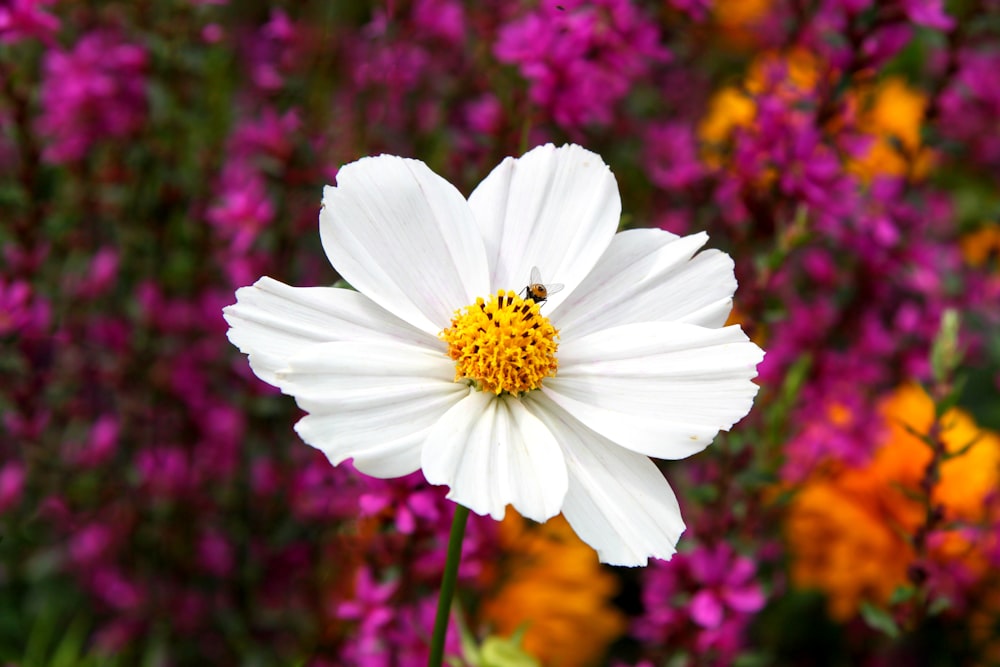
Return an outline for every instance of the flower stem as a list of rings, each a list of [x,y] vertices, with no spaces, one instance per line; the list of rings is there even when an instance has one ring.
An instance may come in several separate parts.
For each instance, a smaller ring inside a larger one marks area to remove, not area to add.
[[[439,597],[428,663],[428,667],[440,667],[443,663],[443,654],[452,600],[454,593],[459,563],[461,559],[461,549],[469,513],[469,509],[461,505],[456,504],[449,540],[446,560]]]

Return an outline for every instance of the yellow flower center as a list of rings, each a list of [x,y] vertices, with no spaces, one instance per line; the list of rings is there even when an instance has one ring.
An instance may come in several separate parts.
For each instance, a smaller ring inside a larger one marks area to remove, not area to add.
[[[539,304],[529,299],[522,299],[513,292],[501,290],[487,300],[479,297],[474,304],[457,310],[449,327],[442,331],[438,336],[449,345],[448,355],[456,362],[456,381],[471,381],[481,390],[499,394],[506,392],[515,396],[539,387],[546,376],[554,376],[557,368],[557,331],[546,317],[540,314]]]

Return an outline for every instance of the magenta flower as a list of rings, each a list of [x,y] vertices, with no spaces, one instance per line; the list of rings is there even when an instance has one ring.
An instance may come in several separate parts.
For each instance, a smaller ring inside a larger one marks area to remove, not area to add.
[[[226,173],[220,186],[217,203],[210,208],[207,217],[209,222],[218,228],[221,236],[229,239],[233,250],[237,254],[245,253],[255,241],[260,232],[274,217],[274,207],[268,195],[263,177],[247,169],[238,168]]]
[[[645,611],[633,628],[636,636],[653,644],[669,646],[673,650],[684,648],[715,658],[707,664],[729,664],[744,644],[743,633],[751,617],[764,606],[766,598],[760,585],[755,579],[756,567],[751,559],[736,554],[728,544],[721,543],[714,546],[699,546],[694,551],[678,554],[670,563],[655,563],[646,570],[642,595]]]
[[[659,187],[668,190],[678,190],[687,188],[706,176],[707,171],[699,159],[695,137],[691,127],[680,123],[652,124],[646,131],[645,142],[644,163],[648,170],[650,180]]]
[[[360,481],[367,488],[360,496],[358,502],[361,514],[365,516],[374,516],[384,513],[391,513],[397,530],[402,534],[411,535],[417,528],[418,521],[436,522],[440,517],[439,500],[441,494],[427,485],[421,474],[416,473],[394,480],[388,480],[366,477]]]
[[[53,4],[54,0],[6,0],[0,7],[0,43],[12,44],[27,39],[38,39],[47,45],[51,45],[54,41],[54,36],[60,26],[60,21],[54,16],[42,10],[43,6]]]
[[[420,32],[428,35],[437,37],[455,44],[460,44],[467,32],[465,14],[462,4],[456,0],[415,0],[412,11],[414,27]]]
[[[391,600],[398,587],[399,581],[391,581],[383,583],[376,582],[369,568],[363,566],[357,573],[353,598],[338,604],[335,609],[334,614],[338,619],[358,621],[360,626],[359,631],[363,633],[373,633],[379,630],[392,619],[394,612]]]
[[[18,462],[11,461],[0,467],[0,513],[3,513],[17,505],[20,501],[22,496],[26,478],[26,471],[23,465]]]
[[[140,129],[146,118],[147,106],[146,83],[147,54],[142,47],[124,42],[109,31],[95,31],[84,35],[70,52],[54,48],[46,54],[41,88],[42,116],[37,120],[39,134],[48,138],[49,142],[42,156],[51,163],[64,163],[81,159],[94,144],[103,139],[124,137]]]
[[[752,614],[764,607],[765,597],[759,583],[754,579],[755,565],[749,558],[736,555],[727,544],[719,544],[713,549],[698,549],[690,554],[689,563],[694,580],[703,586],[691,598],[690,611],[691,619],[704,628],[715,629],[722,625],[728,614]]]
[[[589,124],[608,124],[612,120],[614,109],[635,84],[649,76],[654,65],[666,61],[670,53],[661,45],[659,32],[651,20],[628,0],[596,0],[590,3],[579,0],[544,0],[536,11],[501,27],[494,48],[495,56],[502,62],[518,66],[523,77],[530,82],[529,98],[552,116],[556,123],[566,128],[576,128]]]
[[[11,334],[39,333],[47,329],[50,321],[50,308],[48,302],[35,296],[29,283],[22,280],[7,281],[4,277],[0,277],[0,336]]]
[[[943,0],[902,0],[903,9],[909,19],[915,24],[930,28],[947,31],[955,27],[955,20],[944,12]]]
[[[215,529],[206,529],[199,539],[197,550],[198,563],[205,572],[221,577],[226,576],[232,572],[234,565],[233,547],[223,534]]]
[[[93,423],[86,442],[72,453],[71,459],[75,464],[85,468],[95,467],[107,462],[114,453],[118,444],[120,425],[118,419],[111,415],[102,415]]]

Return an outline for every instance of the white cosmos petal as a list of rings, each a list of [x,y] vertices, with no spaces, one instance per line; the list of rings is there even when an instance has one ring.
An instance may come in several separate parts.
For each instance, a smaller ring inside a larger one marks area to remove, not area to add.
[[[357,161],[341,168],[337,176],[337,187],[325,187],[320,219],[320,228],[323,247],[335,268],[352,286],[387,310],[419,329],[435,335],[448,325],[455,310],[488,293],[489,284],[485,250],[468,203],[454,187],[418,160],[383,155]]]
[[[662,321],[679,321],[715,328],[723,326],[731,308],[733,294],[737,286],[731,257],[717,250],[707,250],[694,255],[709,239],[706,233],[680,237],[659,229],[634,229],[617,234],[600,260],[579,286],[550,316],[564,339],[581,336],[606,328],[635,322]]]
[[[267,277],[262,277],[254,285],[237,289],[237,303],[224,308],[224,316],[231,327],[227,334],[230,341],[249,356],[250,365],[259,378],[273,385],[277,385],[275,373],[306,346],[323,342],[350,340],[394,340],[443,349],[443,345],[435,337],[422,332],[392,315],[361,294],[350,290],[325,287],[293,287]]]
[[[492,289],[520,289],[527,285],[532,267],[538,265],[543,281],[566,284],[566,290],[551,297],[549,307],[559,303],[588,273],[610,242],[618,226],[621,210],[621,202],[615,178],[600,156],[575,145],[556,148],[550,144],[533,149],[518,159],[507,158],[473,191],[469,200],[485,242],[490,269]]]
[[[397,342],[348,341],[312,345],[304,349],[276,374],[281,390],[294,396],[301,407],[310,413],[296,424],[296,430],[306,443],[324,452],[334,466],[353,457],[355,466],[364,473],[378,477],[397,477],[419,470],[422,445],[433,424],[469,392],[468,386],[454,382],[454,363],[441,352]]]
[[[569,477],[569,485],[562,512],[580,538],[596,550],[601,561],[613,565],[636,566],[645,565],[650,557],[669,559],[675,551],[676,544],[685,527],[676,497],[660,471],[648,457],[618,446],[585,426],[542,395],[534,393],[527,402],[529,408],[552,432],[556,433],[565,458]]]
[[[523,516],[542,522],[559,512],[568,487],[566,465],[558,444],[547,428],[516,398],[473,390],[441,418],[430,431],[423,450],[422,466],[425,477],[430,483],[450,486],[448,498],[482,515],[487,514],[498,520],[504,518],[506,505],[511,504]]]
[[[727,430],[748,412],[758,388],[751,380],[764,353],[736,326],[714,329],[673,322],[645,322],[611,328],[563,342],[558,349],[559,369],[557,376],[544,380],[543,393],[587,426],[620,445],[649,456],[667,459],[684,458],[706,447],[720,430]]]

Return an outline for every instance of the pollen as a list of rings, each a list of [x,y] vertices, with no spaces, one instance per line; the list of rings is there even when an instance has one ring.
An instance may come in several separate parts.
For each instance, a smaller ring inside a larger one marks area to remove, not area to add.
[[[557,367],[556,353],[558,332],[547,318],[540,313],[539,304],[529,299],[522,299],[513,292],[501,290],[487,299],[480,297],[475,304],[457,310],[449,327],[442,331],[438,336],[448,344],[448,354],[456,363],[456,382],[463,381],[472,382],[478,389],[499,395],[505,392],[516,396],[540,387],[544,378],[555,375]]]

